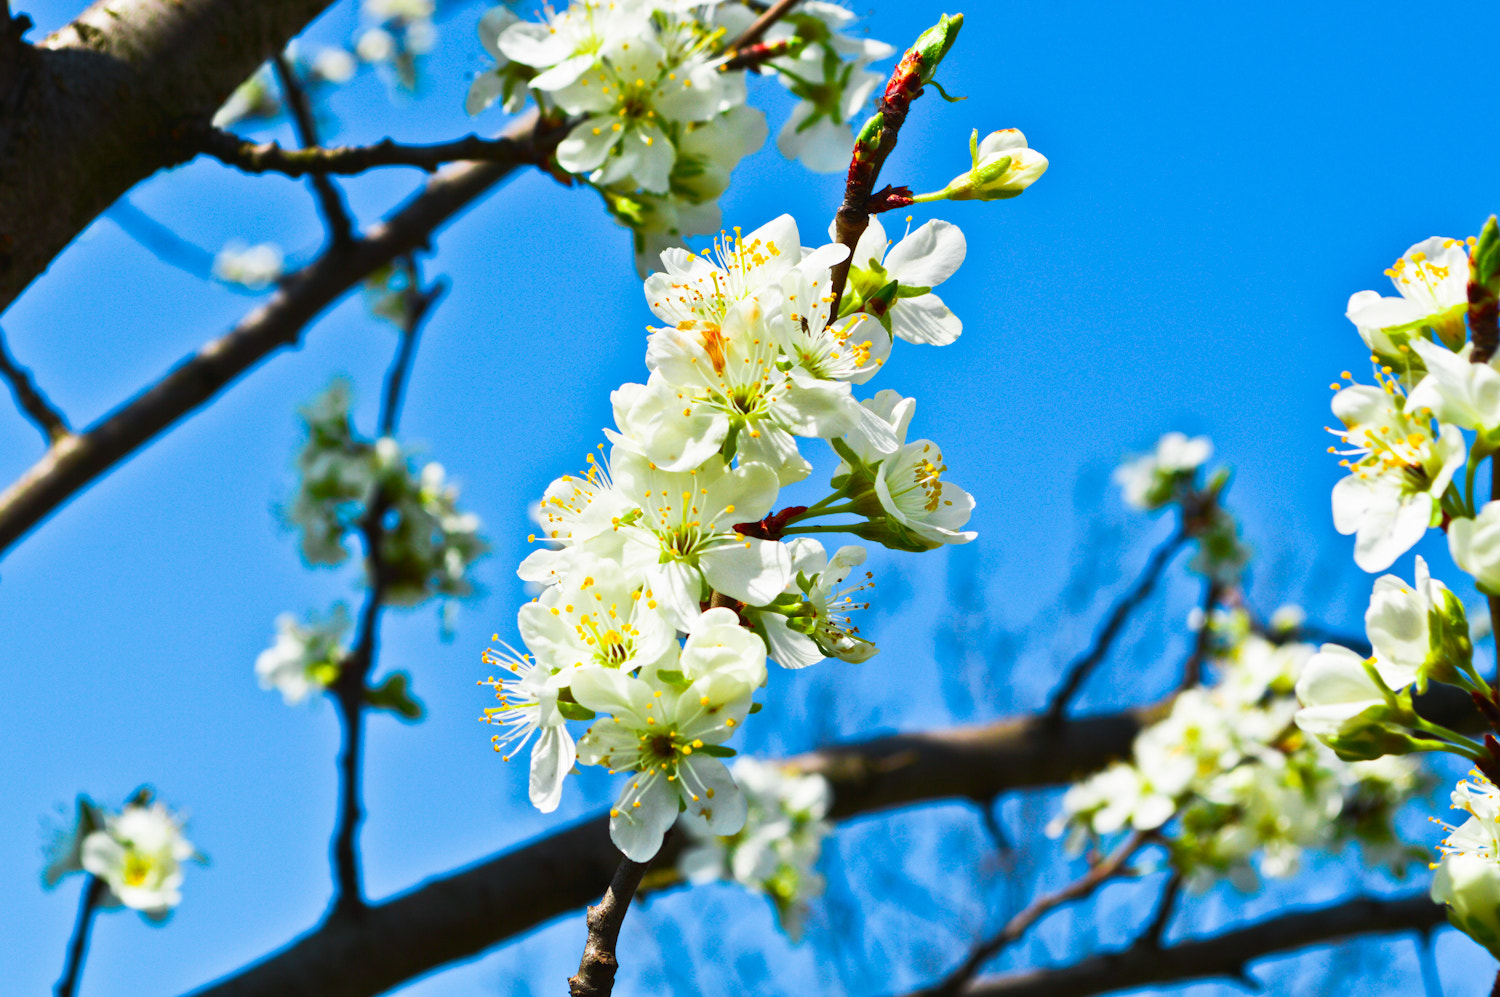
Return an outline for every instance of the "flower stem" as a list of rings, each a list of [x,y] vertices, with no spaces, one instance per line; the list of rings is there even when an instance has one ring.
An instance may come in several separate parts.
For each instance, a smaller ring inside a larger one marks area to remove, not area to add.
[[[89,935],[94,914],[105,893],[106,885],[102,879],[89,874],[81,896],[80,906],[72,937],[69,945],[65,970],[55,989],[55,997],[71,997],[75,994],[88,944]]]
[[[849,533],[853,524],[827,524],[823,525],[812,525],[787,528],[783,531],[783,535],[817,533]]]
[[[587,915],[588,936],[577,974],[569,979],[570,997],[607,997],[611,994],[618,963],[615,951],[621,926],[634,895],[650,863],[638,863],[622,856],[612,881],[599,904],[589,908]]]

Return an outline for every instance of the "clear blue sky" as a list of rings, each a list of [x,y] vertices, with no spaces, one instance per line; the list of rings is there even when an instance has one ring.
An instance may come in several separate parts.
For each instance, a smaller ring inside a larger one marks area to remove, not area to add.
[[[945,350],[900,345],[877,385],[919,398],[915,431],[944,445],[952,477],[976,495],[978,542],[948,554],[877,556],[876,660],[773,676],[771,706],[746,733],[749,750],[780,754],[835,739],[972,721],[1031,709],[1166,525],[1130,518],[1105,486],[1110,466],[1169,428],[1208,434],[1236,473],[1231,498],[1258,553],[1252,591],[1264,611],[1294,599],[1332,626],[1356,628],[1369,588],[1329,521],[1328,382],[1359,368],[1364,350],[1342,313],[1350,292],[1383,286],[1382,268],[1427,235],[1471,235],[1500,203],[1500,147],[1489,92],[1500,13],[1493,4],[983,4],[975,5],[940,80],[966,102],[920,101],[884,179],[932,189],[965,166],[969,129],[1021,128],[1052,166],[1021,199],[916,212],[963,226],[970,256],[941,294],[965,321],[965,336]],[[308,571],[271,511],[291,490],[297,407],[342,372],[354,379],[362,427],[369,432],[395,333],[367,317],[357,294],[320,319],[297,350],[280,353],[61,510],[0,563],[0,654],[8,687],[0,705],[0,882],[9,927],[0,934],[0,990],[41,994],[57,977],[77,900],[77,879],[49,894],[39,889],[41,819],[82,790],[113,804],[143,781],[192,815],[191,836],[214,864],[188,870],[182,907],[164,930],[122,913],[100,918],[83,985],[84,997],[181,993],[258,957],[315,923],[327,903],[338,722],[326,702],[295,710],[257,688],[251,669],[278,615],[356,599],[354,572]],[[489,593],[460,611],[454,640],[442,644],[433,610],[388,615],[380,669],[408,668],[431,716],[413,729],[379,716],[371,721],[364,840],[368,892],[376,899],[597,810],[609,785],[584,778],[550,817],[526,805],[523,770],[499,763],[478,723],[480,651],[493,631],[512,632],[528,502],[602,437],[610,387],[643,377],[645,309],[624,232],[607,220],[595,197],[525,174],[442,232],[426,268],[454,285],[426,329],[407,398],[402,435],[448,467],[495,548],[476,573]],[[999,873],[954,882],[951,868],[984,863],[985,835],[970,811],[954,806],[862,822],[839,834],[830,856],[831,904],[795,950],[771,934],[765,904],[730,888],[664,898],[631,915],[632,978],[661,992],[701,992],[868,993],[916,984],[956,959],[977,919],[1007,894]],[[78,426],[90,423],[245,313],[255,300],[167,266],[103,218],[3,318],[12,349]],[[312,199],[301,184],[196,162],[137,187],[129,201],[201,247],[272,240],[304,262],[322,239]],[[468,77],[489,64],[472,32],[484,4],[446,6],[420,97],[393,99],[370,71],[331,97],[328,142],[435,141],[502,124],[497,110],[471,123],[461,108]],[[558,992],[583,931],[576,917],[477,962],[405,988],[410,995]],[[750,228],[790,211],[811,239],[831,218],[842,180],[812,176],[767,148],[742,166],[724,203],[726,222]],[[1084,701],[1096,706],[1160,693],[1195,588],[1175,582],[1130,636],[1133,650]],[[873,36],[902,46],[945,8],[925,1],[862,3]],[[414,170],[389,170],[344,184],[359,219],[371,223],[421,180]],[[36,430],[0,403],[0,480],[13,480],[41,454]],[[1062,959],[1074,930],[1111,942],[1122,929],[1062,918],[1020,958]],[[1357,879],[1337,868],[1255,901],[1261,914],[1292,898],[1328,900]],[[1367,959],[1392,961],[1391,993],[1417,987],[1409,941],[1365,946]],[[1033,841],[1052,804],[1012,800],[1001,811],[1019,841]],[[309,31],[324,43],[348,38],[355,10],[344,2]],[[42,37],[78,10],[51,0],[27,5]],[[885,865],[911,885],[881,902],[860,884]],[[1237,900],[1215,893],[1188,922],[1211,928]],[[755,96],[778,128],[789,102],[765,86]],[[1440,544],[1418,549],[1456,584]],[[1474,947],[1448,938],[1439,953],[1463,961]],[[1480,991],[1473,979],[1447,979],[1449,995]],[[716,932],[732,958],[706,966]],[[285,124],[255,135],[292,141]]]

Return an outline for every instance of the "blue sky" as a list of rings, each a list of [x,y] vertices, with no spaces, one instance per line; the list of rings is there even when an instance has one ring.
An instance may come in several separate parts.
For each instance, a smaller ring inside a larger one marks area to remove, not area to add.
[[[873,662],[773,677],[772,704],[745,737],[752,752],[798,751],[826,740],[973,721],[1032,708],[1167,525],[1128,516],[1105,483],[1111,466],[1170,428],[1212,435],[1256,559],[1251,593],[1264,612],[1294,599],[1334,627],[1356,628],[1370,586],[1329,524],[1328,383],[1365,354],[1343,311],[1350,292],[1385,286],[1382,269],[1428,235],[1471,235],[1499,204],[1500,139],[1482,94],[1500,14],[1492,4],[1455,4],[1419,13],[1403,4],[1119,4],[976,5],[939,79],[965,102],[919,101],[883,179],[931,190],[966,166],[968,131],[1019,126],[1052,166],[1023,198],[914,212],[959,223],[969,240],[967,263],[941,290],[967,331],[944,350],[900,345],[878,383],[919,399],[914,431],[942,443],[953,478],[976,495],[978,542],[959,551],[875,557],[880,586],[870,630],[886,651]],[[289,710],[250,671],[278,615],[358,600],[353,571],[308,571],[271,508],[290,494],[297,408],[340,373],[355,381],[360,424],[369,433],[395,337],[354,295],[324,316],[296,349],[279,353],[48,520],[0,563],[0,653],[9,687],[0,703],[0,888],[12,911],[0,958],[13,992],[40,993],[56,979],[77,899],[77,880],[49,894],[39,889],[41,819],[82,791],[115,805],[141,781],[192,815],[191,834],[213,865],[188,870],[183,907],[163,930],[121,913],[100,918],[83,986],[86,997],[183,992],[264,954],[314,923],[326,905],[338,723],[327,703]],[[387,615],[381,669],[408,668],[431,714],[419,727],[371,721],[364,841],[368,893],[377,898],[598,809],[609,785],[585,778],[549,817],[525,805],[523,772],[498,762],[478,724],[480,651],[493,631],[512,632],[530,501],[601,439],[611,387],[642,378],[645,310],[627,241],[593,196],[527,173],[443,231],[425,270],[453,283],[423,334],[401,432],[450,470],[494,545],[476,573],[488,594],[461,609],[452,641],[442,643],[433,609]],[[957,957],[994,884],[952,889],[935,858],[981,861],[983,831],[962,807],[941,807],[852,827],[837,838],[839,856],[877,868],[882,850],[899,845],[900,909],[847,890],[795,950],[774,937],[763,903],[728,888],[651,903],[627,931],[650,983],[682,993],[716,933],[729,933],[737,977],[783,993],[913,984]],[[255,300],[162,263],[106,217],[93,225],[3,317],[10,347],[78,426],[89,424],[247,312]],[[152,179],[127,195],[133,205],[210,252],[233,238],[275,241],[304,262],[322,239],[311,195],[291,180],[245,177],[203,159]],[[397,97],[369,70],[328,99],[327,142],[435,141],[502,125],[498,110],[471,122],[461,108],[468,77],[489,64],[472,32],[484,5],[446,6],[419,96]],[[742,165],[724,202],[725,222],[750,228],[790,211],[810,241],[832,218],[842,178],[812,176],[768,147]],[[402,992],[422,996],[557,990],[583,929],[579,918]],[[1145,699],[1172,680],[1148,667],[1152,650],[1176,646],[1195,585],[1179,578],[1132,633],[1125,663],[1091,686],[1086,705]],[[421,181],[415,170],[388,170],[344,183],[357,217],[371,223]],[[868,4],[870,34],[901,46],[937,18],[939,4]],[[34,427],[0,404],[0,479],[14,480],[42,453]],[[869,927],[845,953],[834,914],[860,904],[889,918],[927,916],[922,941]],[[355,9],[342,3],[309,30],[315,45],[349,38]],[[1002,808],[1023,828],[1049,816],[1042,802],[1013,800]],[[76,8],[18,3],[48,32]],[[790,103],[770,86],[753,93],[777,129]],[[1452,585],[1458,581],[1439,542],[1419,549]],[[1290,896],[1331,897],[1327,878],[1307,891],[1258,899],[1262,913]],[[1414,973],[1409,943],[1391,943],[1391,963]],[[1230,909],[1216,897],[1195,923],[1209,928]],[[956,620],[965,584],[983,620]],[[860,976],[877,957],[893,960],[892,975]],[[1081,600],[1064,595],[1077,574],[1093,579]],[[1450,937],[1439,952],[1463,960],[1469,943]],[[254,133],[290,143],[284,123]]]

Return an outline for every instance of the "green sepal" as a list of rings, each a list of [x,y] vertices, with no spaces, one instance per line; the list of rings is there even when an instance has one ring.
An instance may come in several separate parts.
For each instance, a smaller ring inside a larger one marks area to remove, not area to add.
[[[1486,222],[1471,252],[1471,282],[1483,285],[1493,294],[1500,294],[1500,224],[1493,214]]]
[[[763,704],[759,702],[753,702],[747,712],[752,715],[760,712],[763,708]]]
[[[742,420],[736,419],[730,419],[725,441],[720,449],[726,464],[731,463],[736,455],[738,436],[743,424]]]
[[[412,695],[409,686],[409,675],[404,671],[398,671],[391,674],[378,686],[366,690],[366,701],[371,708],[392,712],[405,722],[417,722],[425,716],[424,705]]]
[[[737,754],[737,750],[721,745],[706,744],[701,747],[695,748],[693,751],[715,757],[731,757]]]
[[[961,96],[956,97],[947,93],[945,89],[934,79],[929,81],[929,84],[937,90],[939,94],[946,102],[955,103],[963,101],[968,98]]]

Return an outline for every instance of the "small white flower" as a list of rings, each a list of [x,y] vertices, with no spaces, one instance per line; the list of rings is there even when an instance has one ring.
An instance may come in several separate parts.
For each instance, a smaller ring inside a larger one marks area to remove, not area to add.
[[[1131,507],[1143,510],[1155,510],[1170,501],[1178,484],[1191,482],[1194,472],[1209,460],[1213,451],[1212,442],[1205,436],[1189,438],[1181,432],[1171,431],[1160,437],[1154,452],[1123,462],[1113,473],[1112,480],[1121,487],[1123,500]]]
[[[264,289],[279,280],[284,271],[284,257],[281,249],[271,242],[251,246],[240,240],[232,240],[225,245],[216,257],[213,266],[213,276],[226,283],[237,284],[253,290]]]
[[[1444,826],[1450,832],[1438,849],[1443,853],[1431,889],[1433,902],[1447,905],[1449,920],[1500,959],[1500,848],[1500,829],[1497,825],[1497,813],[1500,809],[1500,793],[1479,771],[1473,771],[1473,782],[1461,781],[1452,795],[1453,807],[1471,815],[1460,827]]]
[[[890,242],[878,218],[871,218],[852,255],[848,284],[864,310],[882,318],[876,308],[883,307],[891,335],[915,344],[948,345],[960,336],[963,324],[931,289],[947,280],[965,260],[967,242],[958,226],[936,219],[927,222],[887,250]],[[895,299],[885,305],[871,299],[892,281],[899,283]]]
[[[1339,439],[1350,446],[1341,462],[1351,473],[1333,488],[1332,505],[1335,528],[1343,535],[1356,534],[1355,561],[1364,571],[1383,571],[1423,536],[1435,518],[1442,495],[1466,457],[1466,447],[1460,430],[1454,425],[1442,425],[1434,437],[1429,418],[1416,416],[1416,410],[1395,382],[1380,375],[1383,388],[1355,384],[1342,389],[1333,397],[1332,410],[1346,426]]]
[[[826,655],[857,663],[870,659],[878,650],[873,643],[859,636],[849,614],[869,606],[854,601],[854,594],[872,587],[868,571],[863,582],[841,589],[842,584],[866,558],[866,550],[857,546],[842,546],[830,560],[821,544],[809,537],[795,537],[787,543],[797,577],[788,587],[786,594],[797,597],[799,603],[781,610],[745,611],[765,634],[771,655],[783,668],[802,668],[823,661]]]
[[[493,688],[500,706],[485,708],[481,721],[502,727],[504,732],[491,737],[494,748],[507,762],[536,736],[531,753],[529,777],[529,799],[543,813],[553,812],[559,804],[564,780],[576,760],[576,746],[558,707],[559,692],[565,684],[556,680],[549,669],[541,669],[528,655],[521,655],[502,643],[500,651],[489,647],[483,654],[484,663],[502,668],[511,674],[498,679],[492,676],[478,683]]]
[[[1412,329],[1432,329],[1440,339],[1455,348],[1465,340],[1464,317],[1468,306],[1467,287],[1469,276],[1468,252],[1462,240],[1432,237],[1411,247],[1386,272],[1401,297],[1381,297],[1374,291],[1361,292],[1350,299],[1347,317],[1361,330],[1405,331],[1408,339]],[[1382,342],[1371,339],[1368,344],[1378,352]]]
[[[1404,407],[1407,412],[1414,413],[1427,409],[1440,422],[1489,435],[1500,429],[1500,373],[1492,363],[1471,363],[1472,344],[1467,343],[1456,353],[1428,340],[1414,339],[1410,345],[1423,360],[1428,373],[1411,392]]]
[[[579,761],[631,774],[609,817],[612,842],[632,861],[645,862],[655,855],[667,830],[676,820],[682,805],[690,819],[701,821],[713,834],[732,834],[743,828],[747,804],[727,769],[711,751],[731,736],[747,714],[751,704],[751,687],[730,671],[716,670],[682,688],[650,679],[636,679],[612,669],[589,667],[578,670],[571,687],[579,703],[611,718],[598,720],[579,742]]]
[[[629,548],[626,558],[644,564],[647,584],[668,622],[685,631],[699,615],[708,588],[753,606],[764,606],[781,594],[792,575],[790,559],[784,544],[743,536],[733,529],[735,523],[756,521],[769,514],[778,490],[776,473],[764,464],[747,462],[732,470],[719,458],[712,458],[693,471],[669,472],[653,467],[643,456],[617,452],[613,464],[616,486],[639,503],[640,514],[618,531]]]
[[[83,840],[81,861],[84,869],[107,883],[112,899],[107,905],[122,905],[158,919],[165,917],[181,901],[182,863],[194,855],[193,846],[182,836],[181,823],[162,803],[147,805],[128,804],[121,813],[106,815],[104,828],[91,833]]]
[[[255,671],[262,689],[278,689],[287,705],[297,705],[311,693],[327,689],[337,678],[343,661],[349,652],[345,642],[352,622],[345,606],[340,602],[324,619],[310,616],[306,624],[301,623],[291,614],[282,614],[276,619],[277,634],[274,644],[260,653],[255,662]]]

